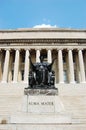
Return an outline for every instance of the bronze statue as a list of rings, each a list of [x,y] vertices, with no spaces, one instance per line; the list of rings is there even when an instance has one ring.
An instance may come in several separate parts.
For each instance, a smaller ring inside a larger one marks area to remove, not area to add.
[[[44,57],[42,54],[40,57],[40,63],[34,63],[33,65],[31,58],[32,57],[29,57],[30,61],[30,67],[31,69],[29,73],[29,77],[28,80],[29,84],[28,88],[55,88],[54,84],[55,80],[55,73],[52,69],[53,64],[56,58],[52,60],[52,64],[51,62],[50,64],[46,62],[42,62],[44,61]]]

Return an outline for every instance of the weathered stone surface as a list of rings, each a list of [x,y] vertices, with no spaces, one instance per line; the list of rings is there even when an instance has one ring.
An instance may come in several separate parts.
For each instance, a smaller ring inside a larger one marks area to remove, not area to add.
[[[57,88],[55,89],[25,89],[24,92],[25,95],[57,95],[58,93],[58,89]]]
[[[35,114],[23,113],[18,114],[17,112],[17,115],[12,115],[10,119],[11,122],[9,123],[21,124],[19,123],[23,124],[27,123],[26,124],[28,123],[29,124],[34,124],[32,125],[37,124],[56,124],[54,123],[61,124],[70,124],[71,122],[71,116],[67,113],[62,112],[64,113],[51,114],[53,113],[49,114],[41,114],[43,113],[39,114]]]
[[[43,124],[37,124],[39,125],[35,124],[34,125],[32,124],[19,124],[15,125],[17,124],[4,125],[0,125],[0,130],[29,130],[27,129],[34,130],[86,130],[86,125],[84,124],[76,125],[78,124],[72,125],[73,124],[69,124],[65,125],[67,124],[61,124],[63,125],[59,124],[61,125],[55,124],[53,126],[52,122],[51,124],[45,124],[47,125]]]
[[[48,113],[46,114],[50,113],[53,113],[65,111],[63,104],[58,96],[44,96],[46,95],[39,96],[41,95],[37,96],[36,95],[34,96],[28,96],[30,95],[26,96],[25,97],[24,99],[23,110],[29,113],[39,113],[37,114],[44,113]]]
[[[72,120],[71,119],[71,114],[66,112],[63,104],[60,99],[60,98],[57,94],[57,89],[53,90],[55,92],[53,92],[49,89],[50,90],[32,89],[27,90],[26,88],[25,92],[27,92],[23,97],[22,109],[21,111],[16,113],[12,115],[11,115],[10,119],[10,123],[23,124],[25,123],[30,124],[52,124],[50,123],[55,124],[55,123],[60,124],[60,123],[63,124],[70,124]],[[45,94],[49,92],[50,92],[51,95]]]

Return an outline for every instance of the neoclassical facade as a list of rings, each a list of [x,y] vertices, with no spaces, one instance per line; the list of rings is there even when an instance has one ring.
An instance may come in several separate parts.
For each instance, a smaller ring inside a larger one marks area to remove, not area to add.
[[[71,29],[49,28],[41,29],[43,28],[37,29],[31,28],[32,29],[27,29],[5,30],[0,30],[0,105],[1,103],[0,110],[0,123],[3,124],[3,118],[6,122],[9,122],[10,114],[11,116],[12,112],[17,112],[21,107],[23,100],[22,100],[24,92],[24,88],[28,86],[28,76],[30,68],[29,60],[29,56],[31,56],[32,60],[33,63],[38,62],[40,62],[39,57],[41,54],[46,55],[45,61],[46,61],[51,64],[52,60],[52,59],[56,58],[55,63],[54,61],[53,69],[55,72],[55,85],[57,89],[58,87],[58,95],[61,99],[67,111],[72,113],[72,121],[71,130],[81,129],[85,130],[86,128],[86,74],[86,30]],[[63,123],[62,126],[56,124],[59,129],[63,130],[64,128],[69,129],[70,125],[65,126]],[[2,129],[6,127],[5,125],[0,125],[1,130]],[[50,127],[53,128],[53,126]],[[8,130],[7,127],[6,130]]]
[[[56,75],[56,82],[57,84],[62,83],[85,83],[86,81],[86,48],[71,47],[71,48],[64,47],[58,48],[58,46],[53,47],[48,47],[46,46],[45,48],[41,46],[42,47],[37,48],[37,49],[33,47],[21,48],[9,48],[1,48],[0,57],[0,81],[4,83],[4,82],[8,83],[9,82],[13,83],[12,82],[16,83],[17,82],[23,82],[27,83],[28,81],[28,74],[30,69],[29,60],[29,56],[30,54],[33,60],[33,64],[35,62],[40,62],[39,58],[40,54],[45,53],[43,54],[48,56],[47,57],[46,61],[49,63],[53,62],[51,61],[53,60],[51,59],[56,57],[57,59],[55,63],[53,68],[54,68]]]
[[[23,30],[25,31],[19,30],[9,31],[1,31],[0,34],[0,80],[3,84],[4,82],[8,83],[13,82],[13,83],[20,82],[28,83],[28,74],[30,69],[29,60],[29,56],[30,54],[33,60],[33,64],[35,62],[40,62],[39,58],[40,54],[43,54],[47,56],[46,61],[50,63],[52,62],[52,59],[56,57],[57,59],[54,64],[53,69],[55,70],[56,76],[56,84],[63,83],[69,83],[67,84],[74,83],[85,83],[86,81],[86,54],[85,37],[83,40],[81,36],[76,37],[78,36],[80,32],[84,37],[84,31],[72,30],[74,31],[74,35],[73,32],[70,30],[62,30],[62,32],[58,29],[42,30],[32,29],[28,29],[30,30]],[[24,36],[20,36],[23,34],[24,32]],[[31,39],[29,35],[33,35],[31,37]],[[48,37],[47,35],[48,32]],[[50,32],[50,36],[49,34]],[[65,33],[65,37],[64,35]],[[67,36],[68,34],[68,38]],[[7,40],[6,38],[7,36]]]

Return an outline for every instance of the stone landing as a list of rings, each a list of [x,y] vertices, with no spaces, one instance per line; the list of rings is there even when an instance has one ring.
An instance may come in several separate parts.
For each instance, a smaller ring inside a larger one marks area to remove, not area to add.
[[[60,125],[58,124],[71,124],[71,116],[66,113],[62,112],[64,113],[59,113],[55,114],[51,113],[53,114],[38,114],[24,113],[17,113],[17,115],[12,115],[10,119],[10,123],[13,124],[25,124],[32,125],[30,124],[36,125],[34,124],[38,125],[43,124],[41,125],[47,124],[45,125],[49,124],[47,125],[51,124],[49,125],[54,124],[52,125],[56,124]]]

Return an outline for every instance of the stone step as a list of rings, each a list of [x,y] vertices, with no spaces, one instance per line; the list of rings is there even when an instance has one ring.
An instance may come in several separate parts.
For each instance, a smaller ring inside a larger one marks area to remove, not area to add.
[[[22,87],[15,87],[17,86],[13,87],[8,87],[4,86],[6,87],[0,87],[0,98],[2,96],[6,97],[7,96],[11,97],[10,96],[14,97],[14,96],[18,97],[16,96],[23,96],[24,94],[24,88]]]
[[[35,123],[39,124],[43,123],[47,124],[51,124],[49,123],[54,124],[52,123],[56,124],[54,123],[61,124],[59,123],[64,124],[64,123],[67,124],[71,123],[71,115],[67,114],[69,113],[62,112],[64,113],[52,114],[36,114],[22,113],[16,113],[15,115],[11,115],[10,120],[11,122],[9,123],[14,123],[18,124],[22,123],[25,124],[23,123],[33,124],[37,124]]]
[[[73,118],[72,120],[72,124],[86,124],[86,118],[82,118],[78,117],[80,118]]]

